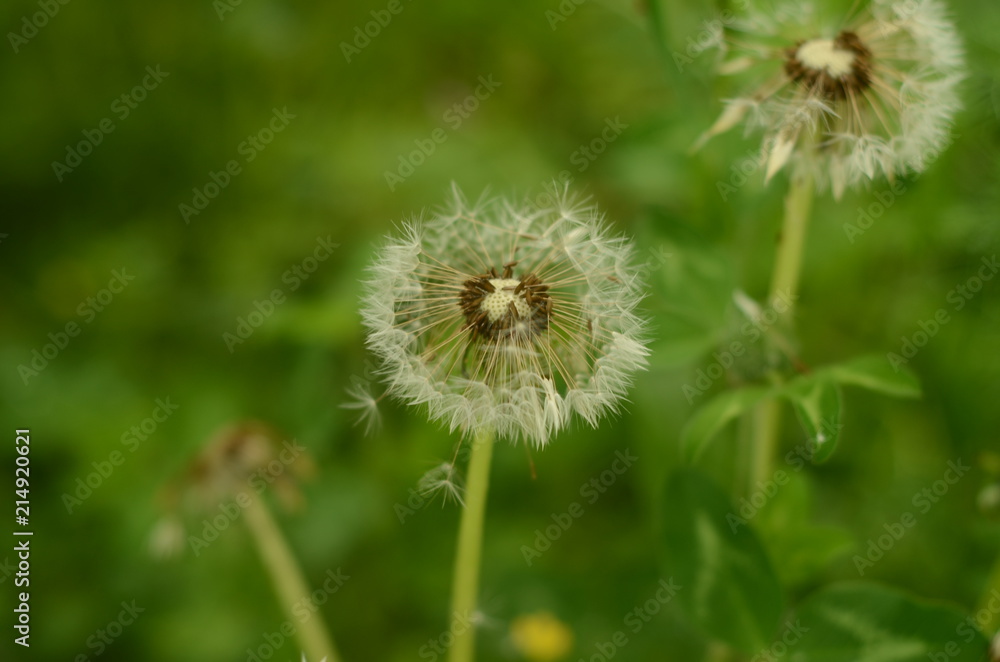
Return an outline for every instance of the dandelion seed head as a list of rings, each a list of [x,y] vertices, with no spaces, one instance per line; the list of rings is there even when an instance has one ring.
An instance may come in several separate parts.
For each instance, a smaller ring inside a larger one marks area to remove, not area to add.
[[[426,220],[409,222],[380,249],[369,271],[362,308],[368,345],[381,361],[379,372],[391,395],[409,404],[426,407],[431,418],[467,435],[486,429],[511,440],[525,440],[541,447],[571,422],[573,412],[592,425],[617,410],[635,372],[646,365],[645,322],[634,310],[644,294],[630,243],[612,233],[594,207],[562,190],[550,192],[550,203],[540,207],[487,196],[471,204],[456,188],[447,206]]]
[[[755,3],[727,26],[725,58],[719,65],[720,73],[747,78],[746,94],[727,101],[722,115],[694,144],[699,149],[707,140],[744,121],[747,132],[762,131],[766,181],[784,169],[812,177],[821,189],[830,188],[838,199],[847,188],[924,169],[948,143],[952,119],[960,106],[956,88],[965,73],[963,49],[956,31],[940,0],[871,0],[867,7],[846,17],[833,15],[827,7],[808,2]]]

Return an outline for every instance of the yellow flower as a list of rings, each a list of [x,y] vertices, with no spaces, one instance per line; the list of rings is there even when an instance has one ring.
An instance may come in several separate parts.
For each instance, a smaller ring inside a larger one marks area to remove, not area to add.
[[[521,616],[515,619],[510,626],[510,637],[515,647],[525,658],[534,662],[553,662],[564,658],[572,651],[573,641],[573,633],[566,625],[549,612],[540,612]]]

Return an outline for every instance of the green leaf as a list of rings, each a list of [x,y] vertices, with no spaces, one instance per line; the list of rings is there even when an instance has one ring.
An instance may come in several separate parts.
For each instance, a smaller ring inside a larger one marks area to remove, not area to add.
[[[771,388],[750,387],[723,392],[707,402],[694,413],[683,430],[681,437],[682,454],[688,462],[696,460],[727,423],[752,407],[758,402],[774,392]]]
[[[749,526],[732,526],[738,516],[727,496],[708,479],[694,470],[682,470],[672,475],[666,488],[665,547],[665,570],[681,587],[677,595],[678,603],[688,618],[708,635],[749,654],[760,650],[773,638],[783,607],[783,597],[777,577],[764,549]]]
[[[855,545],[854,538],[848,530],[835,526],[817,523],[814,511],[813,487],[811,481],[800,471],[805,465],[803,458],[797,457],[792,463],[775,472],[774,479],[780,489],[761,507],[752,523],[774,564],[782,586],[794,589],[816,581],[834,560],[850,552]]]
[[[649,0],[647,5],[649,17],[650,28],[654,42],[661,56],[666,60],[669,50],[667,46],[667,39],[664,28],[665,20],[662,4],[662,0]]]
[[[950,662],[980,662],[986,658],[988,642],[978,631],[968,625],[965,614],[949,606],[918,600],[898,590],[867,582],[846,582],[828,586],[807,599],[797,611],[797,618],[787,630],[785,643],[789,644],[787,659],[802,662],[924,662],[928,660],[946,660]]]
[[[657,317],[657,343],[651,358],[657,367],[665,368],[694,363],[716,346],[725,335],[729,319],[732,295],[736,280],[731,257],[677,220],[651,211],[649,221],[651,228],[642,239],[652,248],[638,254],[654,294],[650,299],[652,311]]]
[[[810,376],[794,380],[782,391],[782,395],[792,403],[809,440],[812,461],[819,464],[825,461],[833,454],[839,440],[842,400],[839,386],[831,380],[825,379],[818,373]]]
[[[860,386],[869,390],[892,396],[906,398],[920,398],[921,392],[919,381],[912,371],[902,367],[897,373],[883,356],[871,355],[857,358],[844,363],[825,367],[819,371],[840,384]]]

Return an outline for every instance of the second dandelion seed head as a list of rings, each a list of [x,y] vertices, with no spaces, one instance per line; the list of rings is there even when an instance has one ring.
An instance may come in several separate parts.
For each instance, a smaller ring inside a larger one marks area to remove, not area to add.
[[[745,77],[746,92],[728,100],[720,117],[695,143],[696,150],[710,138],[744,122],[748,130],[763,132],[761,163],[765,165],[765,182],[787,167],[797,176],[813,180],[820,190],[829,188],[838,199],[845,190],[883,177],[889,179],[923,170],[948,142],[952,118],[960,106],[956,87],[965,71],[961,42],[943,4],[937,0],[874,0],[858,4],[846,15],[837,15],[833,5],[804,1],[755,3],[734,18],[718,41],[725,57],[719,66],[720,74]]]

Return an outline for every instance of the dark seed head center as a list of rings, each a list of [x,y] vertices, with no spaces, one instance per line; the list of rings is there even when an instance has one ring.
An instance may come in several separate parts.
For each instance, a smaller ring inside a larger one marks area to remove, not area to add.
[[[833,39],[818,38],[800,42],[785,52],[785,71],[791,80],[829,100],[841,100],[862,92],[871,85],[872,53],[854,32],[843,31]]]
[[[507,263],[501,275],[494,269],[465,281],[458,303],[466,319],[465,327],[471,329],[473,336],[492,342],[505,341],[527,340],[545,331],[548,327],[552,309],[552,300],[549,294],[549,287],[531,272],[514,279],[512,270],[516,263]]]

